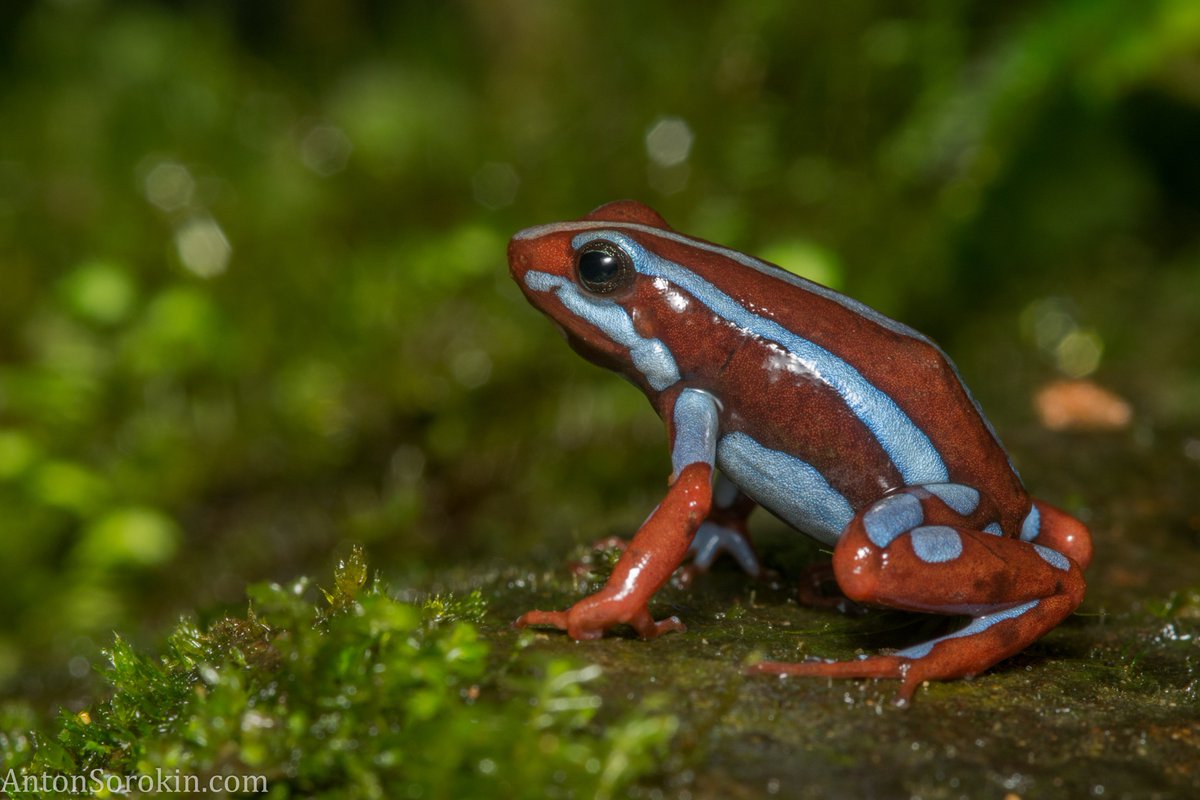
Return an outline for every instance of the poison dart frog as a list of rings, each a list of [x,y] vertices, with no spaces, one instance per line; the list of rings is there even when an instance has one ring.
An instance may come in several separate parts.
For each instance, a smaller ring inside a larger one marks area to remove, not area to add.
[[[906,704],[923,681],[976,675],[1024,649],[1066,618],[1082,602],[1093,545],[1084,523],[1028,493],[998,438],[947,355],[931,339],[842,294],[740,252],[676,232],[655,211],[635,201],[606,204],[580,219],[528,228],[514,235],[507,250],[511,274],[529,301],[553,320],[579,354],[626,377],[644,392],[668,429],[672,467],[667,493],[624,550],[606,586],[563,611],[529,611],[516,625],[554,626],[577,640],[598,638],[615,625],[628,624],[645,640],[685,628],[677,617],[655,620],[647,602],[688,557],[702,570],[720,553],[729,553],[753,576],[763,569],[747,535],[746,518],[758,504],[799,531],[832,548],[832,572],[843,595],[859,603],[918,612],[970,617],[964,626],[939,638],[890,653],[845,661],[759,662],[751,673],[901,680],[896,702]]]

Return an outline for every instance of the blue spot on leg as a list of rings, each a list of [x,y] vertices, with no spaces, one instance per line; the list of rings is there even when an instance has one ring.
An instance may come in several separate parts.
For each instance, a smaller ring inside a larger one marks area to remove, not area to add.
[[[962,539],[956,530],[947,526],[922,526],[914,529],[910,535],[913,549],[918,558],[927,563],[942,563],[956,559],[963,553]]]
[[[919,500],[911,494],[903,493],[887,497],[875,503],[863,517],[863,524],[870,541],[878,547],[885,548],[898,536],[921,525],[924,519],[923,509]]]

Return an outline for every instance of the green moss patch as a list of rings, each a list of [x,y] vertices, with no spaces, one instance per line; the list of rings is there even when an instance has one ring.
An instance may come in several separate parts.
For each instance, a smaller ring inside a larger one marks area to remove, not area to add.
[[[203,629],[185,619],[169,634],[160,656],[147,656],[118,637],[107,652],[110,664],[104,674],[112,696],[88,711],[63,714],[45,730],[27,732],[32,718],[21,709],[8,709],[1,746],[18,798],[39,796],[26,781],[55,776],[87,776],[102,782],[116,775],[193,775],[205,786],[213,776],[264,776],[270,797],[610,797],[653,769],[678,724],[672,715],[645,708],[596,724],[605,704],[592,687],[601,681],[602,668],[565,657],[540,656],[527,648],[531,636],[509,638],[509,647],[497,647],[480,637],[485,604],[478,591],[462,597],[435,596],[420,604],[396,601],[378,579],[369,580],[360,550],[338,565],[333,588],[317,601],[310,581],[252,586],[247,615],[222,619]]]

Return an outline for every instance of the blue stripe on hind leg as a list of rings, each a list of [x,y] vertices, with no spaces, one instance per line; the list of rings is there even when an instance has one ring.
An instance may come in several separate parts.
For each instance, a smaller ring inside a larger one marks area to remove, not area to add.
[[[893,653],[850,661],[764,662],[751,669],[758,673],[855,678],[899,678],[902,683],[896,699],[905,703],[922,681],[975,675],[1024,649],[1068,616],[1082,600],[1085,587],[1080,566],[1070,558],[1046,546],[952,523],[946,512],[979,522],[989,513],[969,508],[968,496],[911,487],[880,500],[855,517],[834,550],[834,569],[839,585],[855,601],[912,611],[971,616],[965,627],[934,640]]]

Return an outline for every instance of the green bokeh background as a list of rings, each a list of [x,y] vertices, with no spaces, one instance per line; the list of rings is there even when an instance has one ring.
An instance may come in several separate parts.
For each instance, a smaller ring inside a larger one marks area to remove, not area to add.
[[[242,603],[246,582],[324,570],[340,541],[360,541],[397,585],[429,585],[461,565],[561,558],[571,543],[632,530],[660,495],[668,465],[661,425],[636,390],[577,359],[511,286],[503,256],[507,237],[522,226],[579,216],[604,201],[632,196],[653,205],[678,229],[766,257],[847,292],[935,336],[953,356],[1001,432],[1036,428],[1028,398],[1053,376],[1089,377],[1133,402],[1135,436],[1172,431],[1196,467],[1200,445],[1200,5],[1191,0],[1021,2],[671,3],[120,2],[60,0],[4,4],[0,24],[0,693],[77,704],[111,631],[146,642],[184,610]]]

